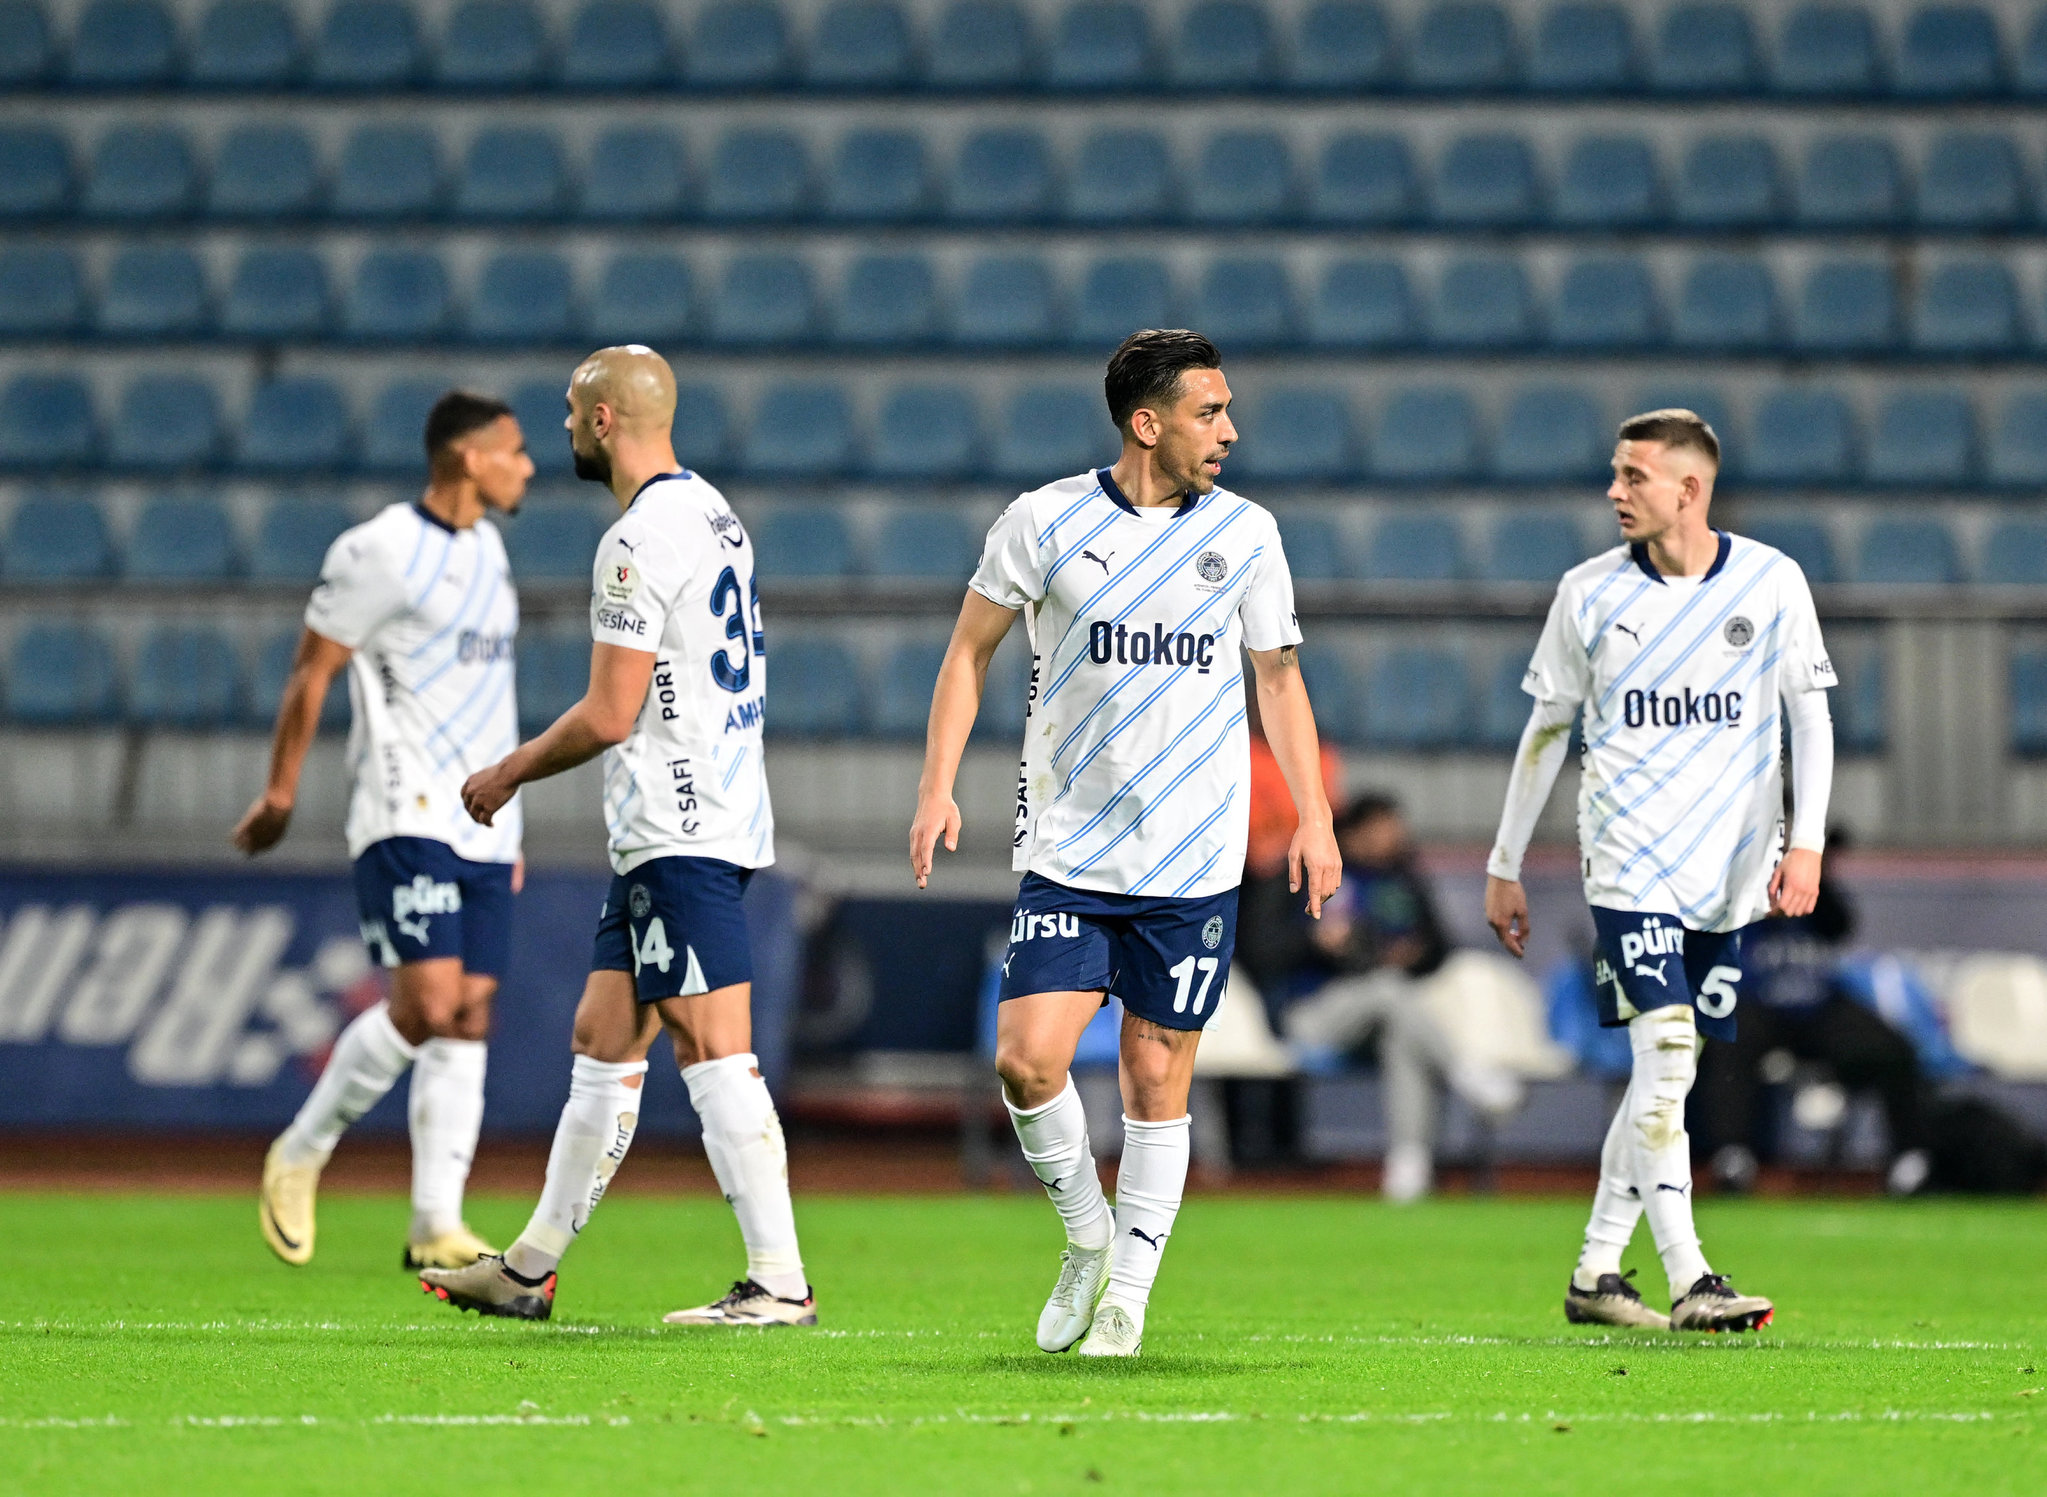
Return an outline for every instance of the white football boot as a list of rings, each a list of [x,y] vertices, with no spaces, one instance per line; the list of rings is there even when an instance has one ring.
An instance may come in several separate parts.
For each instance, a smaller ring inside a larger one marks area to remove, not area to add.
[[[266,1243],[280,1259],[299,1267],[310,1261],[315,1248],[317,1190],[322,1164],[287,1165],[281,1157],[282,1140],[271,1145],[265,1157],[259,1197],[259,1224]]]
[[[1111,1300],[1103,1302],[1097,1310],[1088,1336],[1078,1349],[1077,1355],[1084,1357],[1136,1357],[1140,1355],[1142,1342],[1141,1331],[1127,1309]]]
[[[1059,1353],[1068,1350],[1088,1332],[1095,1314],[1095,1306],[1106,1280],[1111,1249],[1085,1249],[1069,1243],[1061,1255],[1061,1269],[1057,1282],[1040,1315],[1036,1331],[1036,1343],[1044,1352]]]
[[[663,1316],[663,1322],[670,1325],[763,1328],[786,1326],[813,1326],[818,1323],[814,1293],[809,1291],[800,1299],[778,1297],[751,1279],[736,1281],[723,1297],[706,1305],[673,1311]]]
[[[1741,1332],[1766,1327],[1774,1317],[1774,1306],[1768,1298],[1737,1293],[1725,1274],[1709,1273],[1701,1276],[1672,1306],[1670,1321],[1672,1329],[1709,1332]]]

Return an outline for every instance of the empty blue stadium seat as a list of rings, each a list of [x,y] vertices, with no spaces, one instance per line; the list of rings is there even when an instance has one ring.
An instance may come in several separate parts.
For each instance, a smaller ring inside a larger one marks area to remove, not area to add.
[[[107,459],[114,466],[153,471],[168,471],[208,466],[218,458],[221,441],[219,410],[214,386],[204,379],[174,375],[143,375],[130,382],[122,396],[109,437]]]
[[[714,341],[740,345],[772,345],[802,342],[813,335],[817,322],[815,296],[808,264],[791,254],[741,254],[729,261],[711,309],[709,329]]]
[[[1893,92],[1906,97],[1955,99],[1987,96],[2003,90],[2004,70],[1996,24],[1989,12],[1968,4],[1932,4],[1916,8],[1901,32],[1893,79]]]
[[[1127,0],[1075,0],[1061,13],[1047,60],[1046,81],[1055,88],[1091,91],[1135,87],[1150,81],[1153,65],[1151,41],[1145,10]]]
[[[2036,10],[2032,22],[2026,28],[2013,63],[2012,78],[2015,92],[2022,97],[2036,99],[2047,93],[2047,11]]]
[[[1593,399],[1583,390],[1572,386],[1538,385],[1519,390],[1509,403],[1494,446],[1493,471],[1501,479],[1514,482],[1573,483],[1598,480],[1607,469],[1612,450],[1610,431]]]
[[[824,195],[824,211],[828,218],[852,221],[899,221],[920,217],[929,207],[929,187],[922,134],[909,130],[887,129],[853,129],[842,139]]]
[[[1441,223],[1458,227],[1483,228],[1519,227],[1536,221],[1541,213],[1541,194],[1534,161],[1526,140],[1517,134],[1475,133],[1454,138],[1437,162],[1433,201],[1434,217]]]
[[[1776,153],[1768,140],[1760,136],[1714,136],[1701,137],[1687,152],[1674,195],[1674,219],[1682,226],[1698,229],[1729,229],[1762,227],[1776,223],[1781,215],[1780,173]]]
[[[1494,519],[1478,575],[1484,581],[1553,584],[1562,574],[1586,559],[1588,553],[1578,524],[1566,515],[1540,512],[1511,512]],[[1527,706],[1524,699],[1520,715],[1525,719]],[[1519,722],[1513,731],[1518,738]]]
[[[893,0],[833,0],[819,16],[808,53],[806,77],[810,83],[829,87],[894,88],[910,83],[914,67],[914,46],[908,22]]]
[[[1028,641],[1022,638],[1023,630],[1013,630],[996,652],[990,664],[973,730],[974,737],[1013,745],[1020,740],[1024,728],[1032,661]]]
[[[331,316],[330,290],[324,260],[309,249],[256,247],[244,252],[231,278],[220,315],[220,330],[228,336],[277,340],[318,338],[328,332]]]
[[[439,380],[406,378],[387,383],[377,394],[364,427],[361,457],[362,467],[373,473],[411,474],[424,472],[423,431],[428,412],[447,386]],[[539,461],[540,442],[531,427],[525,433],[529,448]]]
[[[1934,137],[1919,175],[1916,220],[1926,227],[1982,231],[2015,228],[2027,219],[2030,197],[2024,168],[2012,140],[2006,135],[1958,130]]]
[[[57,51],[43,7],[34,0],[0,0],[0,85],[12,89],[32,87],[48,80],[57,60]]]
[[[260,581],[312,583],[318,577],[326,554],[335,539],[354,523],[354,516],[338,500],[302,497],[296,493],[282,496],[273,501],[262,516],[250,557],[249,576]]]
[[[1054,202],[1054,177],[1049,151],[1043,136],[1031,129],[1003,129],[981,130],[968,135],[957,156],[947,192],[947,211],[952,218],[973,222],[1029,222],[1049,216]]]
[[[91,393],[82,380],[70,375],[17,373],[0,393],[0,464],[32,469],[83,465],[93,459],[96,446],[96,430]]]
[[[1989,584],[2040,587],[2047,586],[2047,522],[2035,517],[1999,520],[1985,539],[1977,580]]]
[[[515,583],[545,579],[587,582],[606,527],[598,511],[587,501],[542,501],[524,503],[514,518],[498,520]]]
[[[453,209],[458,216],[473,219],[541,219],[557,214],[565,204],[564,171],[559,147],[553,131],[527,128],[490,128],[479,132],[470,145],[454,192]]]
[[[1783,553],[1799,566],[1809,583],[1821,586],[1834,584],[1838,576],[1834,546],[1827,526],[1819,520],[1793,517],[1761,517],[1744,524],[1740,533]]]
[[[662,9],[648,0],[591,0],[579,9],[570,24],[560,72],[562,85],[574,89],[624,90],[653,88],[669,81],[673,73],[672,49]]]
[[[1197,223],[1219,225],[1270,224],[1291,216],[1295,206],[1293,171],[1287,144],[1277,132],[1266,130],[1233,130],[1220,132],[1208,140],[1189,188],[1188,216]]]
[[[1343,133],[1330,137],[1322,152],[1308,193],[1307,216],[1317,223],[1336,225],[1395,225],[1414,218],[1419,198],[1413,162],[1406,141],[1398,135],[1375,133]]]
[[[697,14],[695,33],[686,54],[686,77],[691,84],[721,88],[766,88],[787,80],[790,62],[788,37],[780,8],[766,0],[716,0]]]
[[[1619,229],[1645,226],[1659,221],[1663,215],[1662,193],[1653,152],[1648,142],[1640,137],[1596,135],[1575,140],[1566,157],[1551,212],[1552,221],[1573,227]]]
[[[1321,738],[1325,742],[1353,744],[1361,737],[1359,698],[1363,684],[1348,651],[1340,641],[1319,642],[1303,650],[1299,664]]]
[[[1284,387],[1270,391],[1237,419],[1241,442],[1232,450],[1225,468],[1240,477],[1280,483],[1325,483],[1349,479],[1357,472],[1356,439],[1349,402],[1340,388]]]
[[[1289,73],[1292,84],[1303,89],[1357,91],[1389,88],[1394,82],[1396,53],[1391,28],[1375,0],[1315,0],[1300,12]]]
[[[90,0],[78,17],[69,51],[68,77],[72,83],[91,87],[132,89],[159,87],[171,82],[179,66],[177,30],[171,16],[154,0]]]
[[[14,723],[26,726],[62,726],[107,723],[118,717],[119,687],[112,653],[103,635],[88,625],[33,622],[17,636],[11,653],[7,681],[7,713]]]
[[[1807,149],[1798,185],[1796,218],[1801,224],[1824,228],[1881,229],[1894,225],[1903,217],[1905,198],[1902,174],[1893,145],[1886,137],[1872,135],[1834,135],[1817,138]]]
[[[50,217],[69,209],[74,189],[70,150],[65,137],[54,129],[31,125],[0,125],[0,218],[21,220]]]
[[[1760,350],[1774,346],[1779,338],[1779,320],[1775,287],[1767,266],[1757,255],[1720,253],[1699,257],[1687,271],[1672,320],[1672,342],[1684,349]]]
[[[1594,255],[1572,260],[1561,277],[1550,320],[1550,341],[1554,346],[1577,349],[1640,349],[1661,342],[1661,320],[1656,291],[1647,262],[1633,255]]]
[[[953,341],[970,346],[1035,347],[1053,341],[1061,332],[1058,300],[1050,266],[1035,254],[988,255],[970,262],[952,320]]]
[[[1793,389],[1771,391],[1756,402],[1750,443],[1743,465],[1744,476],[1765,484],[1790,486],[1840,484],[1851,480],[1856,464],[1855,422],[1844,398],[1829,389]]]
[[[1626,11],[1603,0],[1563,0],[1545,13],[1538,27],[1527,74],[1531,86],[1542,91],[1577,95],[1622,92],[1634,87],[1638,74],[1632,29]]]
[[[571,271],[565,257],[548,251],[514,250],[493,255],[484,263],[467,310],[466,324],[469,337],[484,342],[513,343],[563,342],[574,339],[578,330]]]
[[[1210,262],[1197,289],[1195,324],[1224,346],[1234,348],[1263,348],[1288,344],[1295,338],[1296,318],[1292,289],[1284,262],[1272,257],[1221,256]]]
[[[730,430],[723,398],[715,385],[691,381],[678,386],[676,413],[672,428],[675,446],[686,462],[699,468],[714,468],[723,462],[728,452]],[[567,445],[565,434],[560,440],[563,446]]]
[[[9,583],[71,582],[109,576],[113,571],[113,550],[99,505],[88,499],[71,493],[30,492],[16,503],[0,558],[4,560],[4,575]]]
[[[95,148],[81,206],[90,217],[130,221],[179,217],[190,211],[196,200],[198,176],[189,141],[180,129],[159,126],[125,125],[111,127],[101,136]]]
[[[1708,0],[1704,3],[1681,3],[1664,13],[1657,32],[1648,72],[1651,85],[1657,92],[1681,94],[1742,94],[1754,89],[1757,79],[1755,45],[1747,11],[1742,6]]]
[[[765,730],[770,737],[832,738],[858,734],[864,725],[865,683],[858,662],[842,641],[829,635],[792,633],[777,635],[770,660],[773,683],[772,704],[765,717]]]
[[[899,641],[883,656],[869,705],[868,727],[877,737],[920,741],[925,735],[933,689],[946,649],[946,641],[940,637],[924,637]]]
[[[348,412],[340,392],[329,380],[316,376],[289,376],[269,381],[255,389],[236,448],[238,464],[245,469],[302,472],[346,468],[352,457],[352,432]]]
[[[1359,575],[1367,581],[1430,582],[1461,580],[1468,575],[1461,528],[1453,517],[1439,512],[1423,513],[1395,513],[1382,520],[1373,530],[1363,555]]]
[[[1510,648],[1498,657],[1485,685],[1483,697],[1477,705],[1474,740],[1479,746],[1496,750],[1512,750],[1517,747],[1530,715],[1532,700],[1521,688],[1533,647]]]
[[[1075,222],[1098,224],[1154,222],[1166,216],[1173,206],[1170,162],[1167,149],[1160,135],[1144,130],[1112,129],[1093,132],[1082,145],[1067,184],[1066,215]]]
[[[216,499],[202,494],[158,495],[144,503],[130,538],[124,569],[127,576],[140,580],[194,582],[223,580],[239,571],[233,531],[225,511]]]
[[[695,280],[689,263],[676,254],[626,252],[613,256],[603,268],[590,303],[585,328],[592,340],[602,345],[639,341],[658,346],[682,341],[691,335],[697,322]]]
[[[583,218],[611,221],[642,221],[672,218],[682,213],[687,199],[688,177],[682,145],[672,132],[658,127],[623,126],[599,133],[587,164],[577,175],[580,185],[579,212]]]
[[[1431,339],[1437,346],[1470,349],[1503,349],[1524,346],[1537,334],[1537,312],[1520,259],[1501,255],[1462,255],[1452,258],[1443,268],[1431,317]]]
[[[1182,14],[1177,44],[1171,59],[1170,76],[1174,83],[1200,90],[1260,87],[1271,82],[1277,71],[1276,48],[1265,10],[1251,0],[1198,0]]]
[[[422,53],[411,6],[404,0],[339,0],[325,17],[314,49],[310,74],[316,86],[348,89],[386,89],[402,87],[416,80],[421,72]]]
[[[1866,461],[1866,478],[1876,484],[1956,488],[1973,484],[1976,469],[1977,437],[1973,406],[1965,393],[1949,390],[1902,390],[1887,395],[1879,407]]]
[[[344,144],[331,194],[331,209],[337,216],[382,219],[431,215],[440,207],[442,188],[437,141],[434,131],[413,126],[375,124],[358,127]]]
[[[1778,93],[1807,97],[1861,97],[1876,93],[1882,82],[1882,62],[1878,39],[1868,14],[1860,5],[1826,3],[1800,4],[1783,22],[1774,59],[1773,80]]]
[[[1452,747],[1463,741],[1470,727],[1470,686],[1462,655],[1450,648],[1419,646],[1390,649],[1372,664],[1365,677],[1360,724],[1365,741],[1377,747],[1409,751]]]
[[[884,514],[875,538],[873,573],[881,576],[946,580],[963,585],[978,564],[983,537],[956,508],[940,504],[894,507]],[[925,682],[925,704],[928,708],[931,681]]]
[[[941,88],[996,89],[1019,86],[1036,73],[1039,55],[1025,11],[1010,0],[955,0],[946,9],[931,37],[927,81]]]
[[[882,403],[869,460],[869,470],[882,477],[944,480],[965,477],[978,466],[981,453],[978,407],[971,393],[954,385],[903,385],[891,391]]]
[[[122,249],[110,262],[99,304],[97,326],[102,335],[161,338],[191,337],[205,330],[210,319],[204,275],[197,257],[185,248],[151,247]]]
[[[525,380],[512,389],[506,400],[519,424],[538,478],[567,478],[573,471],[572,452],[564,424],[566,412],[565,380]],[[415,453],[421,450],[423,439],[415,436]]]
[[[301,44],[293,14],[281,0],[217,0],[207,11],[196,33],[187,70],[188,82],[205,87],[240,88],[281,88],[296,82],[302,70]]]
[[[840,478],[853,466],[855,441],[852,418],[843,388],[827,381],[785,381],[771,384],[760,394],[742,449],[742,463],[752,475],[785,478]]]
[[[761,574],[772,577],[836,578],[853,575],[861,569],[842,510],[829,504],[775,504],[750,529]],[[787,696],[791,684],[786,677],[777,680],[778,698]]]
[[[803,213],[810,197],[810,168],[805,148],[800,138],[785,130],[741,127],[728,131],[717,144],[704,188],[703,206],[706,216],[715,219],[741,221],[787,220]]]
[[[1428,91],[1490,92],[1510,88],[1518,81],[1519,61],[1513,25],[1505,11],[1489,0],[1440,0],[1424,13],[1413,35],[1406,70],[1409,86]]]
[[[1469,397],[1461,388],[1435,386],[1407,386],[1396,391],[1386,405],[1370,448],[1370,466],[1375,477],[1391,481],[1467,481],[1478,474],[1481,459],[1477,415]]]
[[[1332,260],[1325,268],[1315,299],[1307,333],[1311,342],[1328,347],[1383,348],[1405,346],[1419,339],[1420,321],[1406,272],[1400,261],[1384,258]]]
[[[1117,257],[1098,261],[1090,266],[1081,284],[1072,330],[1074,344],[1088,348],[1112,349],[1130,333],[1140,327],[1169,327],[1175,325],[1173,291],[1167,267],[1162,261],[1147,257]]]
[[[537,736],[583,697],[588,687],[592,649],[588,638],[577,634],[525,633],[517,642],[516,687],[520,731],[523,736]]]
[[[1989,438],[1985,467],[1990,482],[2004,486],[2035,488],[2047,486],[2047,392],[2033,389],[2015,391],[2006,398]]]
[[[1289,571],[1297,581],[1333,581],[1347,576],[1349,559],[1336,521],[1327,509],[1280,505],[1273,508],[1286,553]]]
[[[444,336],[449,320],[449,290],[446,269],[439,255],[430,250],[374,249],[362,257],[344,305],[342,322],[345,333],[357,339],[402,342],[425,342]]]
[[[1855,581],[1864,584],[1905,585],[1949,585],[1964,579],[1952,532],[1943,522],[1927,520],[1876,519],[1865,530],[1857,552]]]
[[[0,248],[0,337],[62,337],[78,331],[84,321],[85,295],[77,257],[71,249],[55,245],[13,245]]]
[[[1877,352],[1891,349],[1897,340],[1899,322],[1895,283],[1888,261],[1872,259],[1830,259],[1819,262],[1807,273],[1792,318],[1792,342],[1801,350],[1811,352]]]
[[[171,626],[152,628],[138,650],[129,698],[129,720],[146,727],[197,729],[226,727],[240,719],[242,708],[241,665],[232,643],[214,626]]]
[[[461,0],[449,16],[435,56],[434,81],[444,87],[505,90],[530,87],[539,81],[549,62],[546,28],[526,0]]]
[[[2047,754],[2047,650],[2013,650],[2009,660],[2007,686],[2011,712],[2010,745],[2013,753],[2026,758],[2037,758]]]
[[[833,319],[833,334],[839,342],[859,346],[903,346],[928,342],[936,336],[941,322],[936,282],[929,259],[919,254],[880,254],[859,256],[849,265]]]
[[[1115,433],[1108,420],[1098,387],[1040,384],[1023,386],[1007,402],[995,447],[993,465],[995,477],[1017,481],[1045,482],[1047,474],[1071,474],[1113,460],[1116,450]]]
[[[2017,286],[2009,268],[2000,260],[1974,257],[1940,262],[1921,272],[1913,308],[1911,338],[1913,348],[1930,353],[1998,354],[2016,351],[2023,338],[2023,323]]]
[[[317,210],[321,192],[321,174],[311,141],[302,129],[290,125],[244,124],[228,129],[215,152],[207,193],[207,211],[213,217],[277,219],[304,215]]]

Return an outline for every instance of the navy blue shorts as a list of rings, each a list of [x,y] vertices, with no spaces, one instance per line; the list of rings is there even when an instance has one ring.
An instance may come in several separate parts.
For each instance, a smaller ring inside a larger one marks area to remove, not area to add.
[[[385,839],[369,846],[353,864],[362,936],[373,957],[387,968],[442,957],[460,957],[465,972],[502,978],[508,965],[513,918],[512,864],[474,861],[460,857],[447,844],[427,838],[405,836]]]
[[[1168,1029],[1199,1030],[1222,1002],[1234,949],[1238,890],[1202,898],[1139,896],[1074,889],[1028,873],[1020,884],[1000,988],[1001,999],[1047,992],[1099,990],[1114,994],[1131,1013]]]
[[[1718,933],[1689,930],[1674,916],[1619,911],[1595,906],[1592,910],[1598,937],[1595,989],[1601,1025],[1621,1027],[1638,1014],[1678,1004],[1694,1007],[1699,1031],[1713,1038],[1732,1042],[1736,1035],[1736,1009],[1743,979],[1741,931]]]
[[[638,1001],[644,1003],[700,994],[752,980],[751,956],[742,896],[755,871],[719,859],[675,856],[653,859],[612,880],[594,942],[591,970],[633,972]]]

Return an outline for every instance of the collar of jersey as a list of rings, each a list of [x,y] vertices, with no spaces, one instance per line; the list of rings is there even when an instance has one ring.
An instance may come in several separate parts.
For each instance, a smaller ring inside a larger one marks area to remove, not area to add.
[[[638,488],[627,505],[628,510],[653,484],[672,479],[682,479],[691,476],[686,468],[670,472],[653,475]]]
[[[416,513],[429,524],[442,530],[451,536],[458,533],[456,528],[430,510],[421,502],[416,501],[413,506]]]
[[[1105,495],[1121,508],[1133,515],[1137,514],[1137,508],[1127,499],[1113,479],[1111,469],[1106,467],[1096,471],[1095,475]],[[1199,504],[1200,500],[1190,493],[1182,496],[1182,501],[1172,518],[1178,519],[1193,511]]]
[[[1650,556],[1646,543],[1633,543],[1630,547],[1631,556],[1634,562],[1645,575],[1660,584],[1667,585],[1667,581],[1656,568]],[[1711,580],[1721,572],[1727,562],[1731,549],[1731,533],[1715,531],[1719,542],[1716,557],[1708,571],[1700,580],[1702,584]]]

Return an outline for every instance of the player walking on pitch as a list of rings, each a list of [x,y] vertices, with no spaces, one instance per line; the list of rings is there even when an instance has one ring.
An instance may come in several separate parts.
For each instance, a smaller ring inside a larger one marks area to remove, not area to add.
[[[1145,330],[1129,336],[1108,363],[1104,394],[1123,443],[1117,463],[1021,495],[991,530],[936,682],[909,856],[919,888],[926,886],[938,842],[956,851],[962,820],[952,789],[994,652],[1021,610],[1034,651],[1014,836],[1014,867],[1022,874],[1001,981],[996,1063],[1022,1150],[1067,1228],[1060,1275],[1036,1326],[1040,1348],[1096,1356],[1138,1356],[1149,1294],[1181,1203],[1189,1156],[1188,1098],[1199,1032],[1224,1000],[1248,830],[1249,755],[1240,649],[1251,653],[1263,723],[1301,817],[1288,855],[1293,885],[1316,917],[1341,878],[1312,711],[1297,667],[1298,628],[1290,576],[1273,516],[1216,483],[1236,435],[1217,349],[1197,332]],[[1125,1005],[1120,1051],[1125,1130],[1114,1216],[1102,1191],[1070,1065],[1081,1033],[1111,992]]]
[[[1707,1264],[1694,1226],[1685,1101],[1694,1080],[1701,1035],[1732,1040],[1742,979],[1742,929],[1768,913],[1805,916],[1816,901],[1834,751],[1825,690],[1836,684],[1808,586],[1797,564],[1773,548],[1711,528],[1707,515],[1720,455],[1713,430],[1691,411],[1663,410],[1632,417],[1620,426],[1609,493],[1626,543],[1565,573],[1523,685],[1535,703],[1520,743],[1486,885],[1485,916],[1509,953],[1522,957],[1531,927],[1520,864],[1582,705],[1584,745],[1577,817],[1585,885],[1599,939],[1596,987],[1603,1024],[1629,1028],[1633,1075],[1602,1149],[1600,1186],[1564,1308],[1571,1322],[1710,1331],[1753,1329],[1772,1319],[1771,1301],[1739,1293]],[[1645,1212],[1670,1285],[1670,1316],[1651,1310],[1620,1271],[1622,1253]],[[1789,720],[1794,816],[1786,844],[1780,764],[1784,721]]]
[[[373,955],[395,971],[391,996],[348,1024],[308,1099],[265,1158],[258,1219],[266,1242],[287,1263],[304,1264],[314,1255],[317,1179],[344,1130],[383,1096],[409,1066],[413,1214],[403,1261],[408,1268],[465,1265],[489,1248],[462,1223],[463,1194],[480,1127],[491,1000],[508,961],[514,895],[521,880],[518,808],[495,827],[478,826],[463,811],[459,790],[466,775],[517,743],[513,650],[519,610],[502,540],[485,513],[516,510],[534,470],[518,422],[500,401],[455,390],[438,400],[425,423],[429,484],[417,503],[392,505],[339,537],[327,553],[279,710],[268,784],[233,831],[233,844],[252,857],[279,843],[288,828],[302,768],[332,679],[346,668],[353,715],[347,757],[355,782],[346,827],[364,938]]]
[[[526,1228],[502,1256],[485,1256],[467,1268],[421,1274],[423,1286],[451,1304],[491,1315],[543,1320],[551,1313],[558,1264],[602,1197],[636,1130],[647,1054],[660,1028],[668,1029],[719,1186],[738,1217],[747,1252],[748,1274],[717,1302],[667,1315],[668,1324],[740,1326],[814,1325],[817,1317],[798,1248],[780,1123],[750,1047],[750,954],[741,896],[754,870],[772,862],[773,827],[762,757],[765,652],[750,539],[718,490],[677,462],[671,432],[677,393],[670,366],[649,348],[634,345],[598,350],[572,375],[568,424],[578,477],[607,484],[624,512],[599,544],[593,581],[591,678],[587,694],[537,738],[468,780],[462,795],[475,819],[488,825],[521,786],[605,754],[605,806],[614,876],[598,926],[590,971],[574,1022],[571,1090],[554,1138],[542,1197]]]

